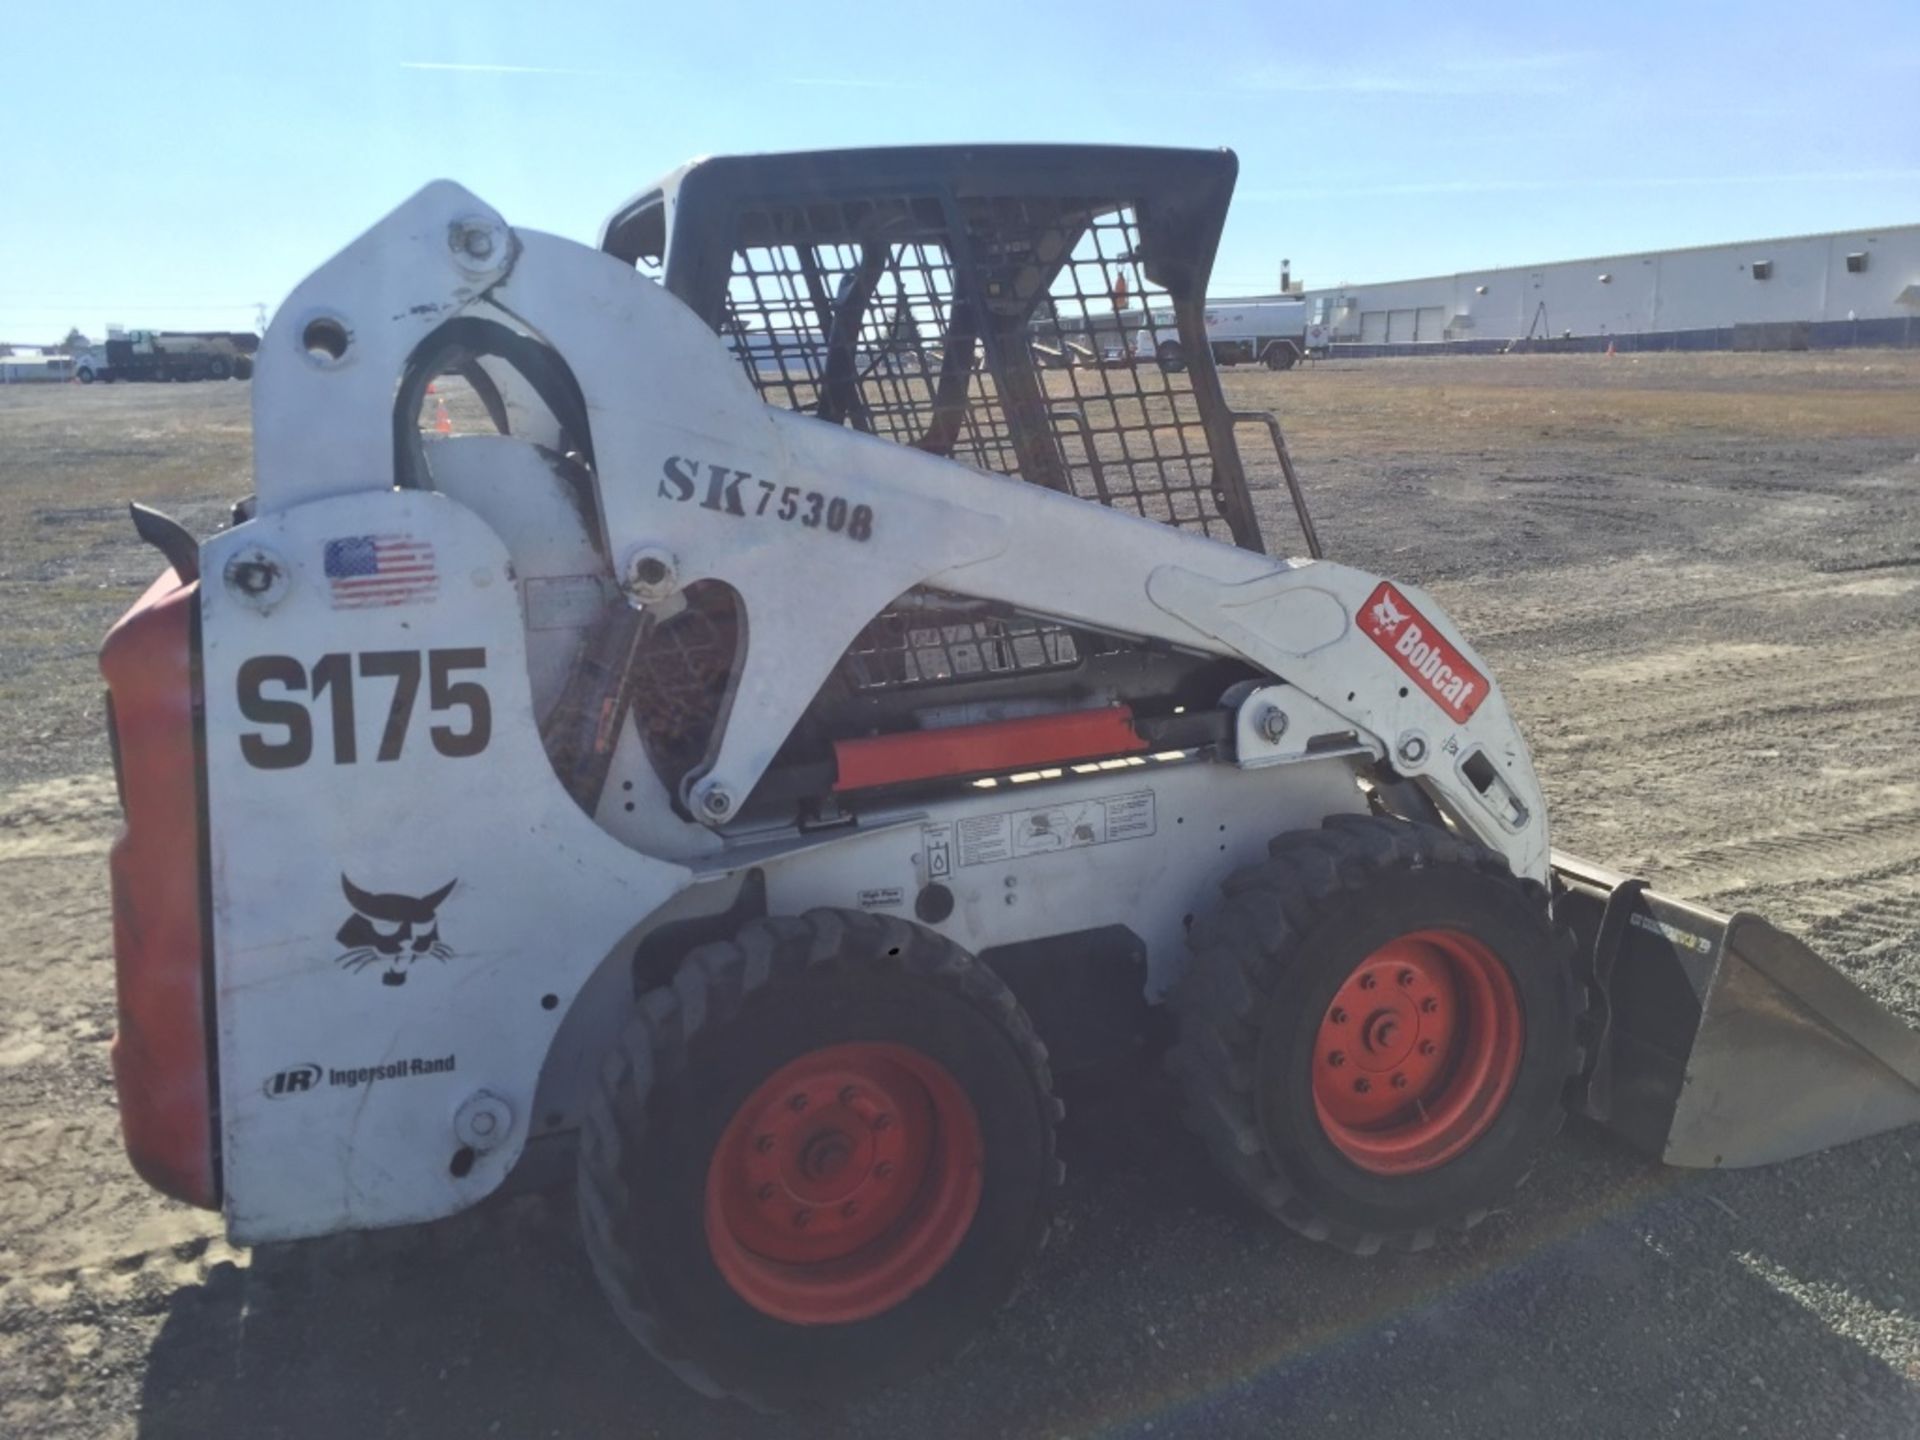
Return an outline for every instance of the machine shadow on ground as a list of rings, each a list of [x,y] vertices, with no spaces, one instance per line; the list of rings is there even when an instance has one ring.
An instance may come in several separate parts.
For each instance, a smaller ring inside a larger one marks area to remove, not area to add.
[[[512,1199],[439,1225],[259,1249],[248,1267],[216,1266],[205,1284],[174,1291],[146,1368],[138,1415],[141,1436],[666,1436],[1204,1434],[1478,1435],[1599,1434],[1893,1435],[1920,1431],[1920,1388],[1807,1303],[1822,1293],[1849,1295],[1864,1327],[1910,1312],[1920,1287],[1910,1200],[1920,1176],[1911,1138],[1885,1137],[1775,1171],[1772,1180],[1658,1170],[1591,1129],[1576,1126],[1557,1142],[1512,1203],[1472,1236],[1423,1255],[1354,1259],[1282,1234],[1222,1188],[1179,1126],[1175,1097],[1156,1074],[1113,1085],[1068,1085],[1069,1191],[1032,1284],[967,1353],[910,1385],[836,1415],[766,1417],[689,1393],[629,1342],[599,1294],[580,1249],[568,1191]],[[1896,1268],[1870,1273],[1847,1258],[1872,1255]],[[1777,1365],[1783,1351],[1797,1356],[1791,1379]]]

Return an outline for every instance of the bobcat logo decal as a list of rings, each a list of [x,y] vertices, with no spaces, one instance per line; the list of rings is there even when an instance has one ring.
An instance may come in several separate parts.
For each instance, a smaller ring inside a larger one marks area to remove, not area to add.
[[[1395,595],[1383,592],[1372,606],[1370,611],[1371,633],[1377,637],[1384,634],[1392,634],[1410,617],[1395,605]]]
[[[343,874],[341,880],[343,891],[354,912],[336,933],[336,940],[344,949],[335,962],[354,973],[382,964],[381,982],[387,986],[405,985],[411,967],[426,955],[444,963],[454,952],[441,940],[435,912],[459,882],[453,881],[421,898],[393,893],[376,894],[361,889]]]

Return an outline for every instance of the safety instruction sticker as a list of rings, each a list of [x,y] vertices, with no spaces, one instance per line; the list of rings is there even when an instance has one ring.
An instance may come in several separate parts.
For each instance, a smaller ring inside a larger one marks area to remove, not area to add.
[[[1629,915],[1630,923],[1635,927],[1657,935],[1680,947],[1696,951],[1703,955],[1711,955],[1714,943],[1710,938],[1696,934],[1638,912]]]
[[[930,876],[942,874],[956,862],[961,867],[1001,863],[1042,854],[1150,836],[1155,833],[1155,797],[1150,789],[1131,793],[966,818],[951,826],[928,827],[924,834]]]
[[[923,832],[923,843],[928,881],[938,881],[951,876],[953,867],[952,848],[954,827],[949,823],[924,827]]]

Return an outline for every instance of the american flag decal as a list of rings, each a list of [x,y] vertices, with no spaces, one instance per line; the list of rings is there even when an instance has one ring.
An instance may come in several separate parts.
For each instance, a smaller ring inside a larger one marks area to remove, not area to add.
[[[414,603],[435,598],[439,586],[432,544],[405,536],[381,535],[336,538],[327,542],[324,553],[324,572],[328,581],[334,609],[370,608]]]

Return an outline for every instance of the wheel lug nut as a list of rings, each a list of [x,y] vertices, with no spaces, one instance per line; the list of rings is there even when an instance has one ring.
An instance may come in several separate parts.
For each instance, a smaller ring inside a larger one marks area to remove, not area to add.
[[[1433,996],[1427,996],[1420,1003],[1420,1008],[1423,1013],[1431,1014],[1437,1011],[1438,1007],[1438,1002]]]
[[[1330,1067],[1339,1068],[1347,1062],[1344,1052],[1335,1050],[1327,1055],[1327,1062]]]
[[[771,1200],[774,1195],[774,1187],[769,1183],[763,1183],[756,1191],[756,1198],[763,1203]]]
[[[804,1228],[811,1222],[813,1211],[807,1208],[801,1208],[794,1213],[793,1223],[796,1228]]]
[[[884,1131],[890,1129],[893,1122],[892,1114],[883,1112],[875,1116],[872,1121],[872,1129],[876,1131]]]
[[[757,1137],[755,1144],[756,1150],[762,1154],[770,1153],[775,1148],[775,1138],[770,1134],[763,1134]]]
[[[1420,1053],[1424,1056],[1430,1056],[1434,1054],[1437,1048],[1432,1040],[1429,1039],[1420,1041],[1418,1048]]]
[[[875,1168],[875,1173],[878,1178],[887,1179],[892,1177],[895,1168],[891,1161],[880,1161]]]
[[[842,1216],[851,1219],[858,1215],[860,1207],[857,1201],[848,1201],[842,1207],[841,1212]]]
[[[1370,972],[1361,977],[1359,982],[1360,986],[1363,990],[1371,990],[1375,988],[1377,984],[1377,978]]]
[[[1403,987],[1411,987],[1415,982],[1416,977],[1413,971],[1409,970],[1404,970],[1398,973],[1398,983]]]
[[[1391,1084],[1394,1089],[1405,1089],[1408,1083],[1406,1077],[1403,1073],[1395,1073],[1391,1078]]]
[[[1336,1006],[1331,1012],[1329,1018],[1333,1024],[1340,1025],[1347,1023],[1348,1015],[1345,1009]]]
[[[792,1095],[788,1102],[790,1109],[796,1112],[802,1111],[807,1108],[808,1099],[804,1092]]]
[[[1353,1087],[1356,1093],[1364,1094],[1369,1092],[1371,1088],[1371,1083],[1366,1077],[1360,1077],[1355,1080]]]
[[[852,1105],[858,1093],[855,1087],[850,1084],[841,1089],[838,1095],[839,1103],[846,1107]]]

